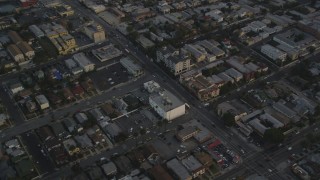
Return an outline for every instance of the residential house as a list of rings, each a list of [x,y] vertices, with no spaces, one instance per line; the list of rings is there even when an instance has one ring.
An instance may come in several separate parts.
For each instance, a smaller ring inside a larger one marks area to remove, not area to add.
[[[45,109],[49,108],[50,107],[49,102],[45,96],[43,95],[39,95],[35,97],[35,99],[38,104],[42,110]]]
[[[30,100],[26,102],[25,105],[28,111],[29,112],[33,112],[37,110],[37,107],[35,102],[31,100]]]
[[[158,161],[160,157],[158,152],[156,150],[153,145],[149,144],[147,145],[145,145],[142,150],[144,156],[150,163],[154,164]]]
[[[65,139],[67,140],[63,141],[63,145],[65,149],[68,153],[71,157],[72,156],[80,152],[80,148],[78,147],[76,142],[73,139],[69,138],[71,139]]]
[[[15,94],[23,90],[24,90],[24,88],[22,84],[18,81],[10,83],[9,87],[12,94]]]
[[[25,58],[29,60],[33,59],[35,56],[35,52],[32,48],[27,42],[23,41],[18,43],[17,42],[17,46],[21,51],[24,55]]]
[[[52,130],[56,137],[58,137],[60,139],[68,138],[71,137],[70,133],[68,133],[62,124],[63,123],[57,122],[55,123],[54,123],[50,125]]]
[[[63,95],[65,99],[70,100],[75,100],[75,98],[73,94],[70,89],[71,88],[66,87],[64,88],[63,88],[62,92],[63,90]]]
[[[198,45],[187,44],[182,48],[186,51],[189,52],[195,61],[198,62],[204,61],[206,59],[207,51],[206,53],[205,49]]]
[[[11,41],[16,44],[17,43],[22,42],[23,41],[19,34],[15,31],[10,30],[8,33],[8,35]]]
[[[8,46],[7,49],[7,50],[11,56],[17,63],[21,64],[25,62],[25,58],[22,52],[17,46],[18,45],[12,44]]]
[[[115,164],[111,161],[107,163],[102,165],[101,168],[102,168],[105,175],[108,176],[115,175],[117,172],[117,168]]]
[[[87,120],[88,122],[88,117],[85,113],[81,112],[79,114],[78,112],[75,116],[75,120],[76,119],[78,123],[82,124],[86,122]]]

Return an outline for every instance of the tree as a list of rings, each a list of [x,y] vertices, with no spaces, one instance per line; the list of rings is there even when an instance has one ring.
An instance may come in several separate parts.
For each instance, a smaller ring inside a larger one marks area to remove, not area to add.
[[[228,112],[224,114],[223,114],[222,118],[224,121],[225,125],[230,127],[234,125],[235,125],[235,120],[233,115],[229,112]]]
[[[142,135],[146,134],[146,130],[147,129],[143,128],[141,129],[140,130],[140,134]]]
[[[266,130],[263,136],[263,139],[271,143],[275,143],[276,144],[280,143],[284,140],[284,136],[281,130],[276,128],[271,128]]]
[[[314,116],[316,117],[320,116],[320,106],[319,105],[317,106],[316,107],[314,111]]]

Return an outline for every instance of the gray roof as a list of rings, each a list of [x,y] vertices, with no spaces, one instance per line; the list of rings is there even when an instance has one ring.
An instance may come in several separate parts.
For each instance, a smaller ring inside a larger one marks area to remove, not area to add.
[[[274,109],[285,115],[289,118],[294,118],[292,117],[296,116],[296,112],[295,112],[280,102],[276,102],[278,103],[274,103],[273,106]]]
[[[195,171],[200,168],[202,167],[202,165],[195,157],[191,155],[191,156],[188,157],[182,160],[181,161],[184,166],[189,170],[189,172]]]
[[[170,92],[166,90],[164,90],[157,93],[155,93],[149,97],[149,100],[151,100],[155,102],[160,108],[166,111],[169,111],[176,108],[181,106],[185,104],[184,102],[183,102]]]
[[[171,160],[166,163],[167,167],[171,169],[179,178],[180,179],[187,179],[191,178],[190,175],[185,167],[175,158]]]

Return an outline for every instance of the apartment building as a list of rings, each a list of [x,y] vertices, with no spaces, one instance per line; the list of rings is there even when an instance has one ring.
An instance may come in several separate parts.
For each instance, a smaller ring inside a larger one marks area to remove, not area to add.
[[[157,57],[156,61],[159,62],[163,62],[168,69],[175,75],[178,75],[185,72],[190,70],[191,68],[191,59],[186,55],[181,52],[180,52],[171,46],[167,46],[157,51]]]
[[[279,49],[272,46],[268,44],[266,44],[261,47],[261,52],[265,55],[272,59],[272,60],[277,61],[279,60],[283,62],[284,61],[285,61],[287,57],[287,53],[280,50]]]

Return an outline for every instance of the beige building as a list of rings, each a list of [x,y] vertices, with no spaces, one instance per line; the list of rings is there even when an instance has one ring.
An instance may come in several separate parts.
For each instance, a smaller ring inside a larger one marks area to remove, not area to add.
[[[36,102],[37,102],[41,109],[45,109],[49,108],[49,102],[45,96],[43,95],[39,95],[35,97]]]
[[[93,24],[88,26],[87,26],[83,28],[83,32],[91,39],[96,43],[105,41],[106,37],[105,32],[101,25],[100,25],[96,23]]]
[[[163,62],[168,69],[175,75],[178,75],[185,72],[190,70],[191,68],[191,60],[188,56],[183,54],[183,53],[178,50],[175,49],[171,46],[166,46],[157,51],[157,62]]]
[[[32,48],[27,42],[23,41],[18,43],[17,44],[18,48],[19,48],[27,59],[29,59],[29,60],[34,58],[35,54],[34,50]]]
[[[14,44],[12,44],[8,46],[7,49],[7,50],[11,56],[16,62],[21,63],[25,61],[24,55],[23,54],[19,48]]]
[[[170,121],[183,115],[186,113],[185,103],[184,103],[170,92],[166,90],[162,90],[162,91],[153,94],[149,96],[149,103],[150,105],[162,118],[167,120]]]
[[[61,5],[63,6],[58,6],[55,8],[58,13],[61,17],[66,17],[74,15],[74,10],[70,7],[72,6],[66,5]]]

